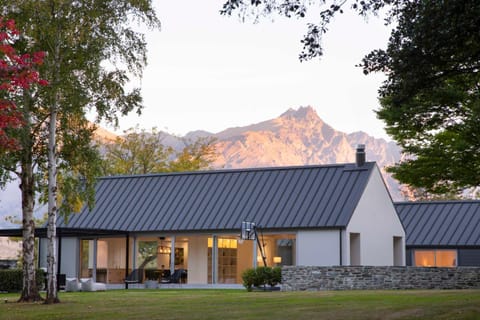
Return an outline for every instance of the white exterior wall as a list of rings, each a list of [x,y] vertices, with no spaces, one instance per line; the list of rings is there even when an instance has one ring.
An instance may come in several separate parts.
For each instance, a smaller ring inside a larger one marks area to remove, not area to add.
[[[79,243],[77,238],[62,238],[61,241],[62,242],[60,266],[60,273],[66,274],[66,277],[77,277],[79,264]],[[40,268],[47,268],[47,254],[48,246],[47,248],[48,238],[41,238],[39,243],[40,247]],[[57,250],[59,246],[58,237],[56,246]],[[58,255],[57,257],[57,264],[58,262]]]
[[[341,230],[342,236],[341,246],[342,248],[342,259],[340,264],[338,265],[349,265],[349,246],[347,234],[346,230],[344,229],[345,230]]]
[[[208,236],[192,236],[188,238],[188,283],[193,284],[206,284],[208,281]]]
[[[78,272],[78,268],[80,256],[80,252],[79,243],[77,238],[62,238],[62,242],[60,266],[60,273],[65,273],[68,278],[76,277]],[[48,238],[40,238],[40,268],[47,268],[47,249]],[[56,246],[58,251],[58,237]],[[58,262],[58,255],[57,257],[57,264]]]
[[[296,265],[301,266],[332,266],[340,264],[340,230],[315,230],[313,231],[300,231],[297,233],[296,246]]]
[[[47,244],[48,242],[47,238],[40,238],[39,241],[39,248],[40,252],[39,259],[39,266],[40,268],[44,268],[46,272],[47,266],[47,251],[48,249]]]
[[[394,242],[393,237],[402,237],[402,260],[401,265],[405,265],[405,232],[396,212],[393,204],[378,167],[375,167],[362,196],[347,227],[345,243],[346,247],[346,253],[350,253],[350,233],[360,233],[360,265],[383,266],[389,266],[393,265],[394,257]],[[350,265],[350,255],[346,254],[344,264]]]
[[[66,277],[77,277],[78,273],[79,259],[79,242],[77,238],[62,238],[61,240],[62,246],[61,250],[60,273],[66,274]]]

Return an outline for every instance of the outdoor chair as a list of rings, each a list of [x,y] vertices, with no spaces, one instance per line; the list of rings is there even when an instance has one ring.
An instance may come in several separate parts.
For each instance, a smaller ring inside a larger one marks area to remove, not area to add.
[[[184,269],[178,269],[174,271],[174,272],[169,278],[163,279],[162,278],[161,283],[181,283],[184,278],[186,277],[187,273],[188,272]]]
[[[152,255],[147,257],[139,267],[138,269],[134,269],[124,280],[125,285],[127,290],[129,284],[134,284],[143,283],[144,273],[144,268],[149,262],[154,260],[155,258],[156,260],[156,255]]]
[[[135,269],[124,279],[124,283],[128,285],[129,284],[143,283],[144,270],[143,268],[139,269]]]

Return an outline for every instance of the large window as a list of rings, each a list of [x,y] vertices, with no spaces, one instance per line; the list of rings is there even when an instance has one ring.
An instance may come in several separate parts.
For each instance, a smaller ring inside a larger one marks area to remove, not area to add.
[[[238,248],[238,243],[237,239],[227,238],[218,238],[217,243],[217,247],[218,251],[217,256],[218,266],[217,273],[217,283],[239,283],[237,272],[237,263],[239,251]],[[213,238],[208,238],[208,279],[209,283],[212,283],[212,258]]]
[[[414,250],[414,265],[422,267],[453,267],[457,266],[457,250]]]

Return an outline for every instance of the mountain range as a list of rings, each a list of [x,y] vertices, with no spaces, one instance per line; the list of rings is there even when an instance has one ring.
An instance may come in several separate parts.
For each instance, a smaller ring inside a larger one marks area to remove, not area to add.
[[[288,110],[276,118],[247,126],[230,128],[218,133],[211,133],[199,130],[190,132],[182,138],[164,132],[163,143],[177,149],[181,149],[184,145],[184,140],[193,140],[199,137],[213,136],[217,139],[216,146],[218,157],[211,167],[218,169],[223,168],[227,169],[253,167],[260,167],[323,164],[354,162],[355,158],[355,148],[357,144],[365,144],[367,161],[376,161],[384,177],[387,186],[394,200],[401,200],[399,184],[385,171],[385,167],[399,161],[401,156],[400,148],[393,142],[388,142],[383,139],[377,139],[363,132],[344,133],[336,130],[321,119],[313,108],[308,106]],[[2,217],[20,213],[20,198],[18,185],[8,185],[6,190],[0,193],[0,227],[8,225]],[[114,141],[115,135],[101,128],[96,132],[103,142]]]
[[[366,147],[367,161],[376,161],[394,200],[402,200],[399,183],[386,173],[385,168],[399,161],[401,157],[401,149],[393,142],[388,142],[384,139],[377,139],[364,132],[345,133],[336,130],[321,119],[312,107],[308,106],[295,109],[290,109],[276,118],[247,126],[230,128],[218,133],[211,133],[204,131],[194,131],[187,134],[184,138],[192,140],[198,137],[206,137],[211,136],[217,138],[216,149],[219,157],[213,164],[213,168],[224,168],[228,169],[254,167],[325,164],[354,162],[356,145],[363,143]],[[165,133],[164,143],[177,149],[184,145],[179,138]]]
[[[394,200],[401,200],[399,184],[385,171],[385,167],[392,165],[401,159],[401,149],[393,142],[388,142],[383,139],[377,139],[364,132],[345,133],[338,131],[323,121],[312,107],[301,107],[297,109],[290,109],[276,118],[248,126],[227,129],[214,135],[218,139],[217,148],[219,157],[214,164],[215,167],[232,168],[324,164],[355,162],[355,149],[358,144],[365,144],[367,161],[376,161],[382,173]]]

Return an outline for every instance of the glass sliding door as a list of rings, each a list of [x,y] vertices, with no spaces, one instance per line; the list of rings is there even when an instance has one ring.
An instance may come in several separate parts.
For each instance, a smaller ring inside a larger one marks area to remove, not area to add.
[[[238,284],[242,283],[241,274],[247,269],[253,267],[253,241],[247,241],[239,240],[234,236],[223,236],[217,238],[216,266],[213,265],[213,238],[208,238],[208,283],[231,284]],[[217,273],[216,281],[213,280],[214,267]]]

